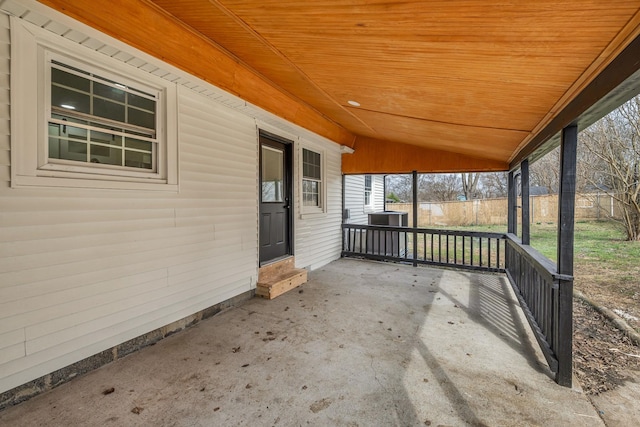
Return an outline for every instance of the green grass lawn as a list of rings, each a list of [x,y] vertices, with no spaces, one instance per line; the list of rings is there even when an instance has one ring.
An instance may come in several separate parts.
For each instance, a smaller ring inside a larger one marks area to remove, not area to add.
[[[581,291],[591,298],[611,308],[621,308],[638,315],[640,308],[640,242],[626,242],[624,232],[619,225],[611,222],[597,221],[575,223],[574,250],[574,264],[575,288]],[[557,233],[557,225],[544,223],[531,225],[531,246],[551,260],[556,261]],[[496,225],[494,226],[477,226],[443,227],[441,228],[494,232],[504,232],[507,225]]]
[[[635,266],[640,260],[640,244],[638,243],[624,241],[624,232],[616,223],[601,221],[591,221],[589,222],[576,222],[575,227],[574,246],[576,262],[580,260],[605,264],[610,268],[622,269]],[[531,225],[531,246],[553,261],[556,261],[557,233],[557,224],[538,223]],[[482,226],[449,226],[441,227],[442,229],[467,230],[490,232],[506,232],[506,225],[484,225]],[[521,235],[520,228],[517,235]]]
[[[624,240],[625,236],[624,232],[617,224],[610,222],[579,222],[575,224],[574,249],[576,267],[586,263],[592,267],[599,264],[605,270],[616,270],[621,272],[635,268],[640,260],[640,244],[636,242],[629,242]],[[557,233],[555,224],[533,224],[531,231],[531,246],[552,260],[556,261]]]

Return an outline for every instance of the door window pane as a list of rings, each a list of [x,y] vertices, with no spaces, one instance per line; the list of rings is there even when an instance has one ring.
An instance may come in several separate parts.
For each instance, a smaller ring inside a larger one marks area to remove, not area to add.
[[[262,146],[261,151],[262,155],[261,180],[262,192],[262,202],[283,202],[283,183],[284,173],[283,169],[284,159],[284,153],[280,150],[275,149],[267,146]]]

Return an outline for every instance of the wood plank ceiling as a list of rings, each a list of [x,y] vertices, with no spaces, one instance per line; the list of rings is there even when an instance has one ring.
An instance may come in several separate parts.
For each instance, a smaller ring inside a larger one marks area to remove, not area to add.
[[[417,167],[415,161],[392,162],[374,157],[389,156],[406,148],[408,152],[438,159],[439,166],[426,160],[419,170],[504,170],[512,159],[640,33],[640,4],[635,0],[581,0],[491,1],[469,0],[399,1],[385,0],[96,0],[84,5],[82,0],[40,0],[56,8],[201,77],[257,105],[354,149],[356,162],[346,160],[346,172],[398,172]],[[231,59],[232,65],[206,58],[214,53]],[[204,69],[227,66],[229,73]],[[195,44],[194,37],[209,43],[208,47]],[[352,107],[348,101],[356,101],[361,105]],[[157,39],[164,29],[164,39]]]

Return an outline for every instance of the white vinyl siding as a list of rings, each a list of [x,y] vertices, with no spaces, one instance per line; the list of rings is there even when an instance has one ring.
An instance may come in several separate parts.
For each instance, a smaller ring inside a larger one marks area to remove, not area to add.
[[[372,186],[371,193],[371,205],[365,205],[365,198],[364,194],[365,184],[365,175],[345,175],[345,209],[348,209],[350,217],[345,222],[353,224],[368,224],[368,213],[373,212],[379,212],[384,210],[384,175],[371,175],[371,182]]]
[[[338,145],[326,142],[317,148],[311,147],[303,143],[302,147],[321,152],[323,156],[323,169],[324,175],[323,184],[326,188],[326,211],[322,214],[306,214],[301,202],[296,204],[295,227],[295,247],[296,267],[316,269],[340,257],[341,249],[341,208],[342,204],[341,157]],[[295,171],[295,176],[301,177],[296,182],[301,183],[302,173],[299,165]]]
[[[3,64],[0,68],[0,189],[8,188],[10,185],[10,110],[9,104],[10,92],[10,72],[9,68],[10,58],[10,37],[9,18],[3,15],[0,18],[0,64]]]
[[[370,209],[370,212],[377,212],[384,211],[385,207],[384,181],[384,175],[372,175],[372,202],[368,209]]]
[[[0,12],[0,154],[0,393],[255,288],[258,265],[258,144],[255,108],[185,74],[168,75],[157,70],[170,67],[94,32],[82,44],[115,57],[134,58],[126,61],[142,70],[169,76],[177,91],[177,133],[180,181],[179,191],[130,190],[51,187],[10,188],[9,70],[10,44],[9,18]],[[259,122],[269,121],[273,133],[280,125],[299,151],[301,146],[319,147],[325,158],[326,212],[302,218],[299,199],[295,204],[295,253],[297,266],[316,268],[340,257],[341,187],[341,156],[337,145],[262,112]],[[59,15],[36,3],[47,27],[53,27]],[[294,185],[301,183],[300,166],[295,155]],[[87,28],[64,17],[64,23],[88,32]],[[74,29],[57,25],[60,34],[74,34]],[[123,50],[114,49],[99,40],[106,40]],[[136,60],[135,54],[150,62]]]
[[[0,194],[0,337],[6,337],[0,349],[0,371],[11,373],[0,380],[0,390],[5,390],[247,291],[255,286],[257,271],[257,208],[255,124],[252,120],[184,89],[179,91],[181,168],[183,185],[180,194],[162,195],[147,192],[47,189],[25,192],[4,188]]]

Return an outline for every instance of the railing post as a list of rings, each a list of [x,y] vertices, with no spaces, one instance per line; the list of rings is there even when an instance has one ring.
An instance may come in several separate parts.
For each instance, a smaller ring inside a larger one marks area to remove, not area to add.
[[[515,185],[515,175],[513,170],[508,173],[508,218],[507,216],[508,224],[508,233],[517,234],[516,215],[516,201],[517,195]]]
[[[413,262],[413,266],[417,268],[417,255],[418,251],[417,242],[417,238],[418,216],[418,173],[414,170],[412,173],[412,179],[413,201]]]
[[[574,218],[575,206],[576,168],[576,157],[578,130],[576,125],[571,125],[563,128],[561,146],[558,215],[558,223],[557,266],[559,275],[573,276]],[[558,365],[558,371],[556,377],[556,382],[561,385],[571,387],[572,383],[572,365],[573,299],[573,280],[561,280],[559,282],[559,302],[558,339],[559,347],[557,351]]]
[[[521,212],[522,242],[523,245],[530,245],[530,206],[529,175],[529,162],[528,158],[522,161],[521,165],[521,186],[522,208]]]

